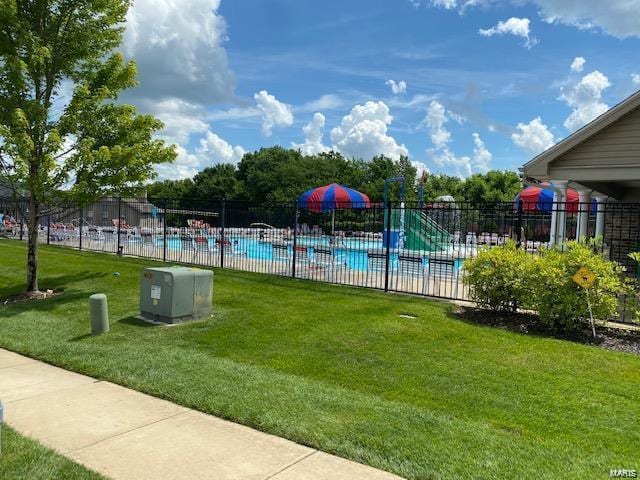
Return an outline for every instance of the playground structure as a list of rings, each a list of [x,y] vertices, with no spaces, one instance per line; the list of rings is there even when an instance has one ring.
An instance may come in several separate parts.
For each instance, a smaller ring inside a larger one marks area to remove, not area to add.
[[[421,189],[420,209],[405,209],[405,202],[406,182],[404,177],[395,177],[384,180],[384,206],[388,205],[389,183],[401,183],[401,190],[400,209],[393,210],[389,219],[389,210],[385,210],[385,218],[384,227],[389,236],[383,235],[383,246],[396,250],[403,250],[414,251],[426,254],[449,251],[451,242],[451,235],[423,210],[424,203],[423,198],[424,193]],[[425,179],[421,179],[421,186]]]
[[[450,234],[434,220],[430,217],[426,211],[422,210],[400,208],[391,212],[391,221],[389,227],[389,248],[394,249],[416,251],[424,253],[443,252],[449,250],[452,238]],[[387,243],[387,238],[383,235],[383,245],[386,249]],[[387,227],[387,214],[385,214],[385,231]]]

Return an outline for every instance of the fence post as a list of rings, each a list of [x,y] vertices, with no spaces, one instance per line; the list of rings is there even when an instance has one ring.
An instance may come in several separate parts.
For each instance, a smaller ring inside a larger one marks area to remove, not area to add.
[[[118,210],[117,231],[117,255],[122,256],[121,233],[121,217],[122,219],[121,210],[121,197],[118,197]]]
[[[523,201],[519,199],[518,206],[516,224],[515,226],[516,230],[517,248],[520,248],[522,244],[523,238],[522,232],[523,228]]]
[[[167,206],[168,202],[166,198],[164,201],[163,229],[163,261],[166,262],[167,260],[167,247],[168,249],[167,242]]]
[[[224,268],[225,238],[225,233],[226,211],[226,199],[223,198],[222,202],[221,213],[221,218],[220,223],[221,221],[220,240],[220,268]]]
[[[391,202],[387,203],[386,220],[386,229],[385,233],[386,239],[385,265],[385,284],[384,288],[385,292],[389,292],[389,282],[390,260],[390,251],[391,233],[392,207]]]
[[[47,245],[50,245],[50,223],[51,217],[49,213],[47,216]]]
[[[80,208],[79,229],[79,250],[82,251],[83,244],[82,235],[83,226],[84,208],[82,207]]]
[[[292,277],[295,278],[296,276],[296,272],[297,250],[297,235],[298,225],[299,209],[296,203],[294,218],[293,246],[292,259],[293,262],[292,267]]]

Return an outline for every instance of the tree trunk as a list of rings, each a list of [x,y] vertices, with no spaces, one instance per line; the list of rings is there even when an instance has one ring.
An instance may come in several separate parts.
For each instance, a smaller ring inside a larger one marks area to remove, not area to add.
[[[38,236],[39,204],[32,194],[30,197],[28,218],[27,219],[28,235],[27,280],[27,292],[38,292]]]

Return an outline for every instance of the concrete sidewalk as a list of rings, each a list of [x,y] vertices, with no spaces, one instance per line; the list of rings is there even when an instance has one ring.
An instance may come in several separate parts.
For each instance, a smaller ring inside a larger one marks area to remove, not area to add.
[[[267,434],[116,385],[74,373],[4,350],[0,348],[0,398],[5,406],[5,417],[8,424],[21,433],[36,439],[77,462],[114,479],[137,479],[294,480],[343,480],[358,479],[391,480],[399,477]]]

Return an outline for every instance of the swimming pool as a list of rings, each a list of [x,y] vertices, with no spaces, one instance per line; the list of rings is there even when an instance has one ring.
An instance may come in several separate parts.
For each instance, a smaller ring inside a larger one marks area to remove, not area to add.
[[[374,249],[384,253],[382,241],[359,239],[344,239],[339,246],[332,246],[328,238],[299,238],[298,247],[306,247],[306,253],[310,262],[316,261],[314,247],[330,248],[334,255],[335,263],[345,265],[352,269],[362,271],[368,270],[368,259],[367,252]],[[232,247],[226,247],[230,254],[255,260],[270,261],[291,261],[293,254],[293,246],[289,242],[285,253],[284,244],[280,243],[282,250],[275,250],[273,242],[244,236],[232,236],[228,237]],[[167,241],[167,247],[172,250],[183,251],[183,241],[178,237],[169,237]],[[398,265],[398,254],[391,252],[390,257],[390,269],[396,269]],[[210,250],[215,247],[215,238],[206,236]],[[464,261],[461,257],[454,260],[456,270],[460,269]],[[424,259],[425,266],[429,260],[425,254]],[[298,251],[297,256],[305,252]],[[158,239],[161,246],[163,239]]]

